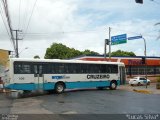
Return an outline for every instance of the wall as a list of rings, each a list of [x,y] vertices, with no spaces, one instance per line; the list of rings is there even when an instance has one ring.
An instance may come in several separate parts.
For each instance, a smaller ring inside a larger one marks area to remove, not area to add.
[[[1,76],[3,80],[4,75],[4,71],[8,68],[9,64],[8,62],[9,58],[9,51],[7,50],[0,49],[0,78]]]

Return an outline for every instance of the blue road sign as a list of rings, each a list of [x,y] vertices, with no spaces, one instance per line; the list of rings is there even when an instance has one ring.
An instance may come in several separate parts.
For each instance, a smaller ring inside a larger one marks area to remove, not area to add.
[[[135,36],[133,37],[128,37],[128,41],[129,40],[139,39],[143,37],[141,36]]]
[[[127,43],[127,34],[120,34],[122,35],[112,36],[111,39],[111,45],[115,45],[120,44]]]

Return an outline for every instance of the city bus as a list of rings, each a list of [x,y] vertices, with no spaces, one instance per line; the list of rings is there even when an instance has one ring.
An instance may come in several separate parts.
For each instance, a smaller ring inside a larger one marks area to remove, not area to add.
[[[94,88],[103,89],[108,87],[109,88],[113,90],[114,90],[118,87],[117,86],[125,82],[125,68],[124,63],[118,62],[97,61],[93,61],[71,60],[49,59],[33,59],[11,58],[8,72],[9,72],[9,76],[7,80],[6,82],[5,80],[5,87],[8,89],[14,90],[31,91],[37,90],[50,91],[55,91],[56,93],[60,93],[64,92],[65,89],[75,89]]]

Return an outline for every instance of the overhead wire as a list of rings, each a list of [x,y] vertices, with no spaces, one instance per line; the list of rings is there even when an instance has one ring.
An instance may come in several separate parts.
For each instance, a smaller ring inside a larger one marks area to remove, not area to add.
[[[11,38],[14,49],[15,50],[16,50],[14,38],[11,24],[11,21],[8,8],[8,4],[7,0],[2,0],[3,5],[5,13],[7,20],[8,25],[10,34],[10,38]]]
[[[105,29],[104,28],[102,29],[94,30],[90,30],[76,31],[70,31],[66,32],[68,31],[64,32],[66,31],[62,32],[58,32],[46,33],[26,33],[26,36],[42,36],[53,35],[54,33],[57,34],[74,34],[81,33],[92,32],[96,32],[100,31],[98,32],[104,31],[105,33]],[[110,28],[114,30],[115,29],[119,31],[125,31],[125,32],[137,35],[140,35],[140,33],[135,32],[126,30],[113,27]],[[146,36],[150,36],[152,35],[148,35]],[[155,29],[154,31],[156,31]]]
[[[30,15],[28,23],[26,29],[23,31],[25,31],[23,37],[24,39],[25,36],[30,34],[31,35],[30,33],[27,33],[28,28],[33,14],[37,1],[38,0],[35,0],[32,10],[31,15]],[[91,30],[89,31],[76,31],[62,32],[58,32],[48,33],[50,34],[46,33],[48,34],[45,33],[45,35],[47,35],[55,33],[64,33],[62,34],[74,33],[87,32],[92,32],[97,30]],[[21,0],[20,0],[19,7],[19,25],[20,23],[20,12]],[[10,19],[9,17],[8,17],[7,18],[9,25],[10,30],[11,32]],[[32,35],[42,35],[43,34],[44,36],[44,33],[32,33]],[[131,33],[138,34],[134,32],[133,32]],[[5,1],[3,0],[2,0],[3,2]],[[152,0],[152,1],[156,2],[153,0]],[[11,34],[13,34],[12,31]],[[6,15],[8,16],[8,14]],[[6,6],[7,8],[7,5]]]
[[[2,19],[4,25],[6,30],[9,37],[10,38],[9,30],[8,29],[4,19],[2,6],[0,5],[1,12],[0,10],[0,12]],[[1,0],[1,2],[2,2],[2,1]]]
[[[23,32],[25,28],[25,22],[26,24],[25,20],[26,22],[28,17],[27,11],[29,8],[28,9],[29,4],[29,0],[24,1],[24,0],[21,2],[22,8],[25,8],[21,10],[24,10],[20,13],[23,13],[23,15],[21,19],[21,26],[20,28]],[[21,43],[21,47],[23,47],[24,39],[23,39]],[[22,34],[22,36],[23,36],[23,35]]]
[[[25,4],[23,16],[23,18],[22,22],[23,20],[22,24],[22,28],[20,29],[24,30],[25,28],[25,21],[27,20],[28,16],[27,11],[29,8],[28,9],[29,3],[28,4],[29,0],[23,2],[27,2],[23,4]]]
[[[119,31],[123,31],[129,33],[137,35],[141,35],[141,33],[139,33],[131,31],[126,30],[113,27],[111,27],[111,29],[115,29]],[[152,37],[156,37],[153,35],[147,35],[149,33],[146,34],[144,32],[143,35],[145,34],[146,35],[145,36]],[[155,31],[157,30],[152,30]]]
[[[20,30],[21,18],[21,0],[19,0],[19,13],[18,26],[19,31]]]
[[[28,29],[32,16],[37,2],[37,0],[35,0],[31,13],[31,15],[30,15],[28,23],[26,29],[24,31],[23,39],[24,39]]]

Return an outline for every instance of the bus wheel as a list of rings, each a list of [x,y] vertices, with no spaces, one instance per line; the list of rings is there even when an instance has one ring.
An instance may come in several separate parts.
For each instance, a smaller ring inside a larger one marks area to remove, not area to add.
[[[116,81],[111,81],[109,89],[110,87],[111,90],[115,90],[117,88],[117,84]]]
[[[58,83],[55,85],[55,92],[59,94],[64,92],[65,87],[64,83],[60,83],[62,82]]]

